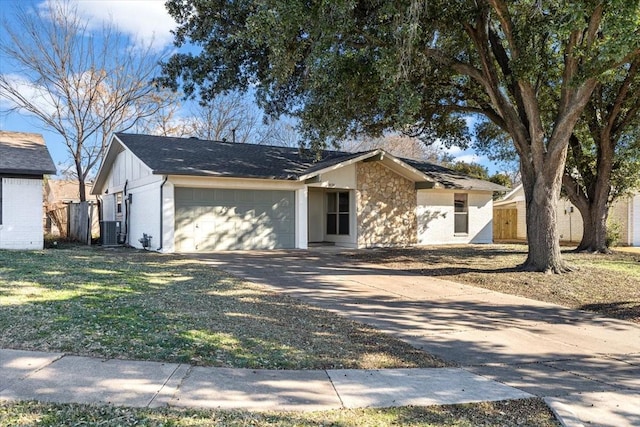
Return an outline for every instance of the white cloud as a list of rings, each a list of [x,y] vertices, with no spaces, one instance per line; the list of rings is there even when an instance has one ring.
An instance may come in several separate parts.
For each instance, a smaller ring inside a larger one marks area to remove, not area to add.
[[[11,87],[16,88],[17,92],[30,103],[34,105],[39,110],[48,115],[53,115],[56,111],[55,103],[50,93],[44,88],[34,84],[20,75],[14,74],[6,74],[2,76],[3,80],[7,81]],[[12,109],[17,107],[16,103],[6,94],[0,89],[0,108],[5,109]],[[32,114],[23,109],[19,109],[25,114]]]
[[[87,19],[90,28],[98,28],[105,22],[114,23],[120,31],[130,36],[145,46],[152,45],[154,49],[160,50],[170,45],[173,40],[173,35],[169,32],[177,26],[175,22],[168,13],[164,5],[166,0],[71,0],[72,4],[77,7],[81,16]],[[58,0],[46,0],[49,2]]]

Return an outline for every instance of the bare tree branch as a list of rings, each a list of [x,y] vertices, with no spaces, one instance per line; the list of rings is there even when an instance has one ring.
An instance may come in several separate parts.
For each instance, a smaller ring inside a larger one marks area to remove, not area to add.
[[[102,158],[111,133],[129,129],[139,120],[155,114],[169,101],[157,95],[155,87],[150,83],[157,71],[161,55],[152,50],[151,45],[141,48],[133,46],[130,40],[117,30],[112,24],[106,25],[96,34],[92,34],[74,6],[67,2],[49,2],[47,8],[27,9],[23,7],[16,9],[15,21],[4,20],[3,24],[9,37],[0,40],[0,51],[20,75],[0,74],[0,96],[12,104],[12,109],[34,116],[46,127],[60,134],[73,163],[79,182],[80,199],[85,200],[85,182]]]

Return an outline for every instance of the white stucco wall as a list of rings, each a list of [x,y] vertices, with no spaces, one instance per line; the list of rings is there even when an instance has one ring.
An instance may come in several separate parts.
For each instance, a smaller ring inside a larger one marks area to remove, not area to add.
[[[465,193],[465,191],[439,190],[433,189],[429,190],[418,190],[417,198],[418,245],[444,244],[492,243],[492,229],[493,209],[492,194],[488,192],[468,192],[469,230],[467,234],[454,234],[454,193]]]
[[[327,188],[335,188],[352,190],[356,188],[356,164],[351,164],[338,169],[321,174],[319,178],[322,183],[320,185]]]
[[[115,194],[106,194],[101,196],[101,200],[102,220],[105,221],[115,221]]]
[[[584,227],[582,217],[578,209],[567,199],[563,199],[561,198],[558,203],[558,206],[556,210],[558,229],[561,241],[572,242],[580,242],[582,239]],[[524,220],[526,223],[526,216]]]
[[[125,203],[125,210],[128,209],[128,232],[127,240],[128,244],[136,248],[143,248],[142,244],[138,241],[143,237],[143,233],[152,236],[150,250],[156,250],[160,245],[160,190],[161,180],[152,183],[140,186],[128,186],[127,193],[131,195],[131,203]]]
[[[526,202],[524,200],[516,202],[517,210],[517,239],[527,240],[526,212]]]
[[[325,201],[326,197],[324,191],[317,189],[310,188],[308,191],[308,240],[310,242],[321,242],[325,240],[326,220],[325,221],[326,216]]]
[[[44,241],[43,236],[43,179],[5,178],[1,178],[2,182],[2,222],[0,226],[0,249],[26,249],[31,250],[43,248]]]
[[[102,201],[101,205],[102,213],[102,219],[106,221],[122,220],[121,230],[127,234],[126,243],[137,248],[143,248],[139,240],[145,233],[152,236],[151,249],[157,249],[160,244],[160,186],[164,177],[157,175],[152,175],[151,170],[128,151],[123,151],[117,156],[108,172],[108,177],[105,182],[104,187],[100,189]],[[116,204],[115,197],[116,193],[122,193],[123,198],[121,218],[116,215]],[[131,204],[127,201],[131,194]]]

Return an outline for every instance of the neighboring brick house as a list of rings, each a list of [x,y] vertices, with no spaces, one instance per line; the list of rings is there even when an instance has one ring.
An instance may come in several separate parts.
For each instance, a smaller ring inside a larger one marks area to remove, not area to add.
[[[325,151],[317,154],[301,152],[298,148],[280,147],[144,135],[118,133],[113,136],[91,192],[101,198],[102,220],[118,223],[119,241],[139,248],[145,234],[153,238],[148,248],[165,252],[184,252],[243,249],[306,248],[311,243],[327,243],[354,248],[454,243],[492,243],[492,192],[507,190],[490,182],[474,179],[434,164],[398,158],[380,149],[356,153]]]
[[[0,249],[43,249],[43,175],[48,174],[56,174],[56,169],[41,134],[0,131]]]

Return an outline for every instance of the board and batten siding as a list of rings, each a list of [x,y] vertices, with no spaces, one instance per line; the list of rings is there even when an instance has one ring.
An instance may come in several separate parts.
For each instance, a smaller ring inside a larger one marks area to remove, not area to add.
[[[0,226],[0,249],[33,250],[42,249],[44,244],[43,231],[43,180],[27,178],[1,178],[2,182],[2,220]]]
[[[474,192],[446,190],[418,190],[417,195],[417,205],[418,245],[445,244],[491,243],[493,239],[492,221],[493,217],[493,204],[491,192]],[[454,233],[454,196],[458,193],[468,193],[468,222],[469,226],[468,233],[464,234]]]
[[[102,219],[106,221],[122,220],[121,230],[126,233],[126,244],[139,249],[143,247],[139,240],[146,234],[152,236],[151,249],[157,249],[160,245],[160,190],[164,177],[160,175],[153,175],[151,169],[143,163],[128,150],[124,150],[118,154],[111,167],[105,186],[101,191],[102,207]],[[116,217],[116,197],[117,193],[122,193],[122,217]]]
[[[129,151],[125,150],[118,154],[118,155],[114,161],[107,180],[107,187],[110,193],[113,193],[122,189],[127,182],[132,183],[143,178],[150,176],[152,172],[149,168]]]

